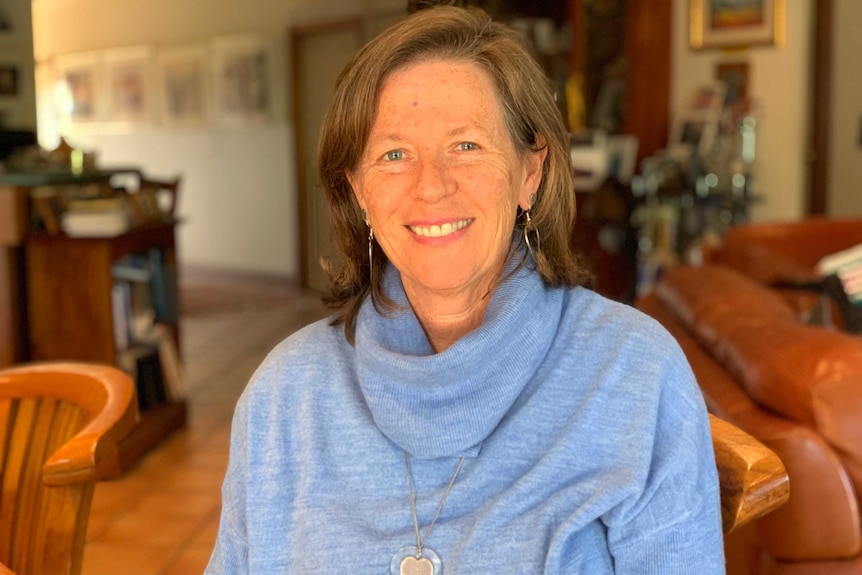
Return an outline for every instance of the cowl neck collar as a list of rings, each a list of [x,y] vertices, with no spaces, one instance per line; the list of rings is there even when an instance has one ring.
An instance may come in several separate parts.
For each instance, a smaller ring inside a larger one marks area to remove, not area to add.
[[[360,388],[377,426],[389,439],[416,458],[429,459],[459,455],[468,457],[477,455],[482,441],[493,431],[528,383],[549,349],[561,315],[563,291],[546,288],[538,273],[526,264],[514,270],[522,255],[515,251],[504,273],[505,281],[493,292],[482,325],[441,353],[434,352],[406,297],[399,272],[389,263],[385,272],[383,288],[399,307],[399,311],[379,314],[368,297],[358,315],[356,338],[357,370]]]

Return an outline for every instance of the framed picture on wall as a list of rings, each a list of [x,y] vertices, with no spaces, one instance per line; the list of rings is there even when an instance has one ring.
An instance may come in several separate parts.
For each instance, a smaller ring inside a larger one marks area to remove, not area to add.
[[[18,67],[13,65],[0,64],[0,97],[14,97],[18,95],[19,88]]]
[[[103,106],[101,85],[102,79],[102,62],[99,54],[94,52],[65,55],[58,57],[56,63],[57,78],[60,88],[56,91],[58,117],[62,122],[81,123],[94,122],[102,119],[102,110]]]
[[[689,0],[690,15],[690,44],[693,49],[744,47],[758,45],[783,45],[785,37],[786,17],[786,0]]]
[[[159,51],[156,77],[157,95],[160,123],[169,127],[199,127],[205,125],[208,115],[208,53],[206,47],[197,45],[168,48]]]
[[[146,123],[151,120],[152,101],[152,51],[149,47],[139,46],[106,51],[104,55],[105,79],[106,121],[135,124]]]
[[[272,44],[265,39],[254,37],[235,37],[218,39],[213,44],[213,71],[216,119],[224,125],[237,125],[266,122],[270,119],[272,111],[273,88],[272,59]]]
[[[21,40],[27,37],[25,33],[24,10],[29,10],[29,2],[25,0],[0,0],[0,43],[4,43],[7,41],[16,41]]]
[[[738,62],[721,62],[716,65],[715,70],[715,75],[716,79],[724,83],[726,90],[725,102],[729,105],[747,101],[748,97],[749,71],[749,63],[745,61]]]

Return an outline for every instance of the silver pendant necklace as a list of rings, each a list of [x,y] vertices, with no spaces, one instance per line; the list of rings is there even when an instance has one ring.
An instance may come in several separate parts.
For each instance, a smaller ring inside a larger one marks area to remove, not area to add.
[[[415,545],[404,547],[397,551],[390,562],[390,575],[442,575],[442,562],[438,554],[425,545],[445,503],[464,462],[464,457],[460,458],[456,468],[441,498],[434,515],[423,536],[420,537],[420,533],[415,498],[409,452],[404,452],[410,499],[410,505],[414,527],[416,541]]]

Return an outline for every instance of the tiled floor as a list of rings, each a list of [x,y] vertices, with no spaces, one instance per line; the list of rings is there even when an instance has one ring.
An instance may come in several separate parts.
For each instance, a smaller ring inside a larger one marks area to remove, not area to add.
[[[119,480],[99,484],[96,489],[91,513],[82,575],[196,575],[203,572],[216,535],[220,505],[220,486],[227,460],[231,416],[235,402],[255,368],[273,346],[296,329],[321,317],[326,313],[317,295],[304,293],[277,301],[270,300],[182,317],[182,339],[189,407],[188,426],[168,437]]]

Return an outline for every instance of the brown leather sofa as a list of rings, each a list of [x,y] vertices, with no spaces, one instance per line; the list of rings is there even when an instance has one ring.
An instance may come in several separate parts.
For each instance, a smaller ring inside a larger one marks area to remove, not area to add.
[[[709,262],[699,267],[683,267],[667,272],[651,293],[638,299],[635,306],[656,318],[676,337],[691,363],[710,411],[759,439],[780,456],[790,476],[790,499],[784,506],[727,537],[728,574],[805,575],[862,575],[862,522],[859,517],[862,491],[862,336],[807,324],[811,304],[822,299],[798,288],[778,289],[772,285],[815,278],[814,266],[822,256],[862,242],[862,221],[812,219],[790,224],[753,224],[731,229],[721,247],[709,254]]]

